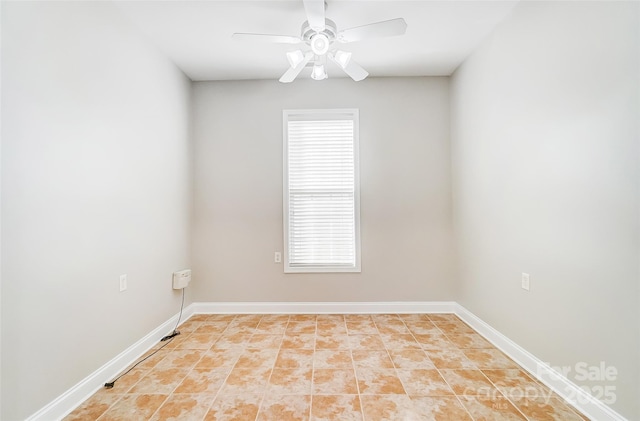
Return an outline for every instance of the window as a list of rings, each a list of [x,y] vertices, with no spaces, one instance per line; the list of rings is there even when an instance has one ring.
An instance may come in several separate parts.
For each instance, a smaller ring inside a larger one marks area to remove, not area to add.
[[[283,111],[284,149],[284,196],[285,272],[360,272],[359,192],[358,143],[358,109],[342,110],[287,110]]]

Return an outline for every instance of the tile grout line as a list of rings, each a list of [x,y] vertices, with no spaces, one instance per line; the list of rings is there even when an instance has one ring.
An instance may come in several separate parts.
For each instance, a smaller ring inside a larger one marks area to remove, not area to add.
[[[230,368],[228,373],[217,392],[215,396],[204,415],[202,419],[204,421],[209,413],[213,407],[213,405],[221,394],[222,391],[227,381],[239,359],[240,355],[238,357]],[[227,327],[223,331],[220,337],[212,345],[210,349],[214,347],[217,342],[224,334],[229,328],[232,324],[237,318],[237,315],[234,315],[234,318],[228,322]],[[229,349],[231,348],[226,348]]]
[[[477,369],[494,387],[498,392],[502,398],[506,399],[516,410],[519,413],[523,416],[525,420],[530,420],[511,399],[504,395],[500,389],[486,376],[482,370],[482,368],[477,365],[477,363],[473,362]],[[441,330],[442,334],[450,341],[449,336],[456,333],[448,333],[442,329],[436,324],[436,327]],[[466,407],[462,402],[460,398],[468,395],[455,395],[458,400],[463,406],[467,412],[471,415],[470,411]],[[469,328],[473,331],[472,333],[480,335],[473,329],[469,325]],[[458,347],[465,356],[464,349],[459,347]],[[447,384],[449,384],[442,374],[441,375]],[[496,349],[495,347],[487,349]],[[468,326],[463,320],[464,324]],[[473,416],[470,417],[475,420]],[[472,395],[475,397],[476,395]]]
[[[493,386],[500,394],[503,398],[507,400],[526,420],[530,420],[531,419],[524,414],[524,413],[515,402],[514,402],[500,390],[498,388],[495,384],[482,370],[483,369],[479,369],[479,370],[482,374]]]
[[[469,416],[470,420],[476,421],[476,419],[468,408],[464,404],[461,399],[460,395],[456,394],[453,388],[442,374],[439,368],[434,363],[434,367],[440,376],[450,389],[453,393],[453,395],[456,400],[462,408]],[[443,330],[427,315],[429,322],[435,326],[435,328],[439,330],[444,337],[448,340],[448,338],[444,330]],[[430,358],[428,352],[425,350],[428,358]],[[475,367],[475,362],[474,365]]]
[[[406,396],[411,400],[410,396],[406,388],[406,386],[399,375],[398,368],[393,360],[389,349],[383,341],[387,355],[393,366],[397,377],[399,381],[402,386]],[[414,339],[412,332],[408,328],[403,320],[397,315],[395,315],[403,324],[403,325],[411,334]],[[375,326],[381,336],[378,323],[372,318]]]
[[[442,375],[437,367],[430,358],[427,352],[423,349],[421,344],[417,340],[413,332],[406,323],[400,316],[399,318],[409,332],[409,333],[420,347],[420,349],[425,355],[429,361],[433,364],[434,368],[442,378],[453,393],[454,397],[458,398],[457,397],[453,389]],[[470,412],[464,407],[460,401],[460,404],[464,410],[468,413]],[[404,384],[402,380],[398,374],[399,381]],[[411,400],[410,394],[405,390],[410,400]],[[474,420],[474,418],[469,414],[471,419]],[[431,320],[428,321],[433,324]],[[398,370],[396,366],[396,373]],[[433,325],[437,328],[435,324]],[[438,397],[437,395],[433,397]],[[392,361],[393,364],[393,358]],[[394,365],[395,367],[395,362]]]
[[[173,395],[175,391],[191,373],[202,359],[208,350],[213,346],[220,336],[211,344],[211,345],[208,349],[203,351],[200,357],[193,365],[189,370],[183,379],[178,383],[176,385],[173,389],[167,396],[165,400],[163,401],[149,418],[150,420],[153,419],[154,415],[158,413],[163,406]],[[197,329],[196,329],[190,334],[194,334]],[[201,322],[199,327],[204,323]],[[177,351],[174,348],[173,351]],[[193,351],[195,350],[190,350]],[[207,411],[208,413],[208,408]],[[206,412],[205,415],[206,417]]]
[[[444,381],[449,387],[452,391],[456,399],[462,407],[469,415],[472,420],[476,421],[476,419],[471,412],[467,406],[462,402],[461,395],[457,395],[454,390],[446,379],[442,374],[439,368],[434,364],[434,366],[438,372],[438,373]],[[445,331],[438,326],[435,321],[428,317],[431,322],[441,333],[447,340],[449,340],[447,336]],[[474,366],[479,370],[476,363],[473,361]]]
[[[206,411],[205,411],[201,421],[205,419],[213,405],[216,400],[220,394],[233,368],[237,362],[237,359],[233,365],[230,369],[221,385],[213,396],[214,396]],[[228,329],[229,327],[237,317],[235,314],[234,318],[228,322],[225,328],[218,337],[211,345],[208,349],[207,352],[211,350]],[[198,362],[202,360],[202,356],[201,358]],[[202,322],[199,324],[202,325]],[[195,369],[195,364],[194,367]]]
[[[404,392],[404,396],[408,398],[411,403],[413,408],[413,402],[407,390],[406,386],[402,380],[399,374],[398,369],[395,364],[391,355],[389,347],[382,338],[383,334],[380,330],[379,322],[376,321],[375,317],[372,317],[373,322],[383,343],[385,351],[387,355],[393,366],[394,371],[398,380],[402,386]],[[411,333],[404,322],[399,316],[398,314],[393,314],[397,320],[401,321],[404,327]],[[393,333],[385,333],[386,335],[403,334],[399,332],[395,332]]]
[[[459,404],[463,409],[469,416],[471,420],[475,421],[476,419],[471,413],[468,408],[464,405],[459,396],[455,392],[453,388],[442,374],[440,370],[436,365],[431,359],[428,352],[422,348],[422,344],[418,343],[420,344],[421,348],[433,365],[438,374],[443,380],[451,390],[453,394],[453,397],[457,400]],[[439,328],[437,324],[427,315],[425,315],[430,323],[434,325],[436,329],[438,329],[446,338],[446,335],[443,330]],[[416,342],[418,342],[413,332],[409,329],[410,332]]]
[[[309,419],[311,419],[312,413],[313,397],[314,393],[315,365],[316,354],[317,334],[318,331],[317,326],[317,314],[315,320],[314,343],[312,359],[312,372],[310,390],[309,409],[308,413]]]
[[[271,378],[275,367],[282,344],[281,340],[280,346],[277,353],[272,365],[271,370],[264,389],[261,394],[262,396],[258,405],[258,408],[256,412],[255,421],[257,421],[259,415],[266,396],[267,395],[267,391],[269,387]],[[287,324],[285,327],[285,333],[283,333],[283,339],[286,332],[288,326],[290,321],[290,316],[287,320]],[[264,315],[260,318],[260,322],[255,326],[257,327],[263,319]],[[255,328],[253,333],[255,335]]]
[[[204,414],[201,420],[202,421],[206,418],[207,415],[221,391],[226,381],[232,370],[232,367],[229,372],[213,397]],[[235,317],[230,321],[228,322],[225,328],[220,334],[216,340],[212,342],[211,346],[209,348],[203,355],[198,362],[200,362],[206,353],[212,349],[218,341],[224,334],[231,324],[236,317]],[[200,325],[204,324],[201,321]],[[193,366],[195,367],[198,363]],[[197,330],[197,328],[193,331]]]
[[[405,392],[407,396],[412,403],[412,407],[413,405],[413,401],[402,379],[399,374],[398,368],[393,360],[393,359],[388,349],[387,348],[387,352],[396,372],[396,374],[400,382],[403,386]],[[410,328],[408,327],[406,323],[402,318],[398,316],[398,319],[402,322],[404,326],[415,341],[420,345],[420,349],[424,352],[426,357],[431,361],[426,353],[422,348],[421,344],[418,342]]]
[[[501,397],[505,399],[523,416],[525,420],[529,420],[529,416],[528,418],[513,401],[506,396],[502,392],[485,374],[479,366],[474,362],[476,368],[482,375],[485,378],[489,381],[500,395]],[[449,335],[453,335],[455,333],[449,333],[449,334],[445,331],[441,329],[436,325],[442,332],[445,337],[450,341]],[[466,409],[466,406],[462,403],[459,395],[456,395],[457,398]],[[458,347],[462,352],[466,356],[463,348]],[[473,333],[478,334],[475,330],[469,326],[470,329],[473,330]],[[449,384],[443,376],[442,376],[445,381]],[[476,419],[473,416],[472,419]],[[463,396],[468,396],[466,395],[460,395]],[[466,323],[462,322],[463,323],[466,325]],[[469,413],[471,412],[467,410]],[[476,396],[478,395],[473,395]]]
[[[349,330],[347,322],[347,317],[343,315],[343,320],[345,330],[347,334],[347,340],[349,347],[349,352],[351,356],[352,368],[354,373],[354,377],[356,385],[356,389],[358,400],[360,403],[360,410],[363,421],[366,421],[366,418],[363,404],[362,399],[356,366],[355,360],[353,356],[353,347],[349,338]]]

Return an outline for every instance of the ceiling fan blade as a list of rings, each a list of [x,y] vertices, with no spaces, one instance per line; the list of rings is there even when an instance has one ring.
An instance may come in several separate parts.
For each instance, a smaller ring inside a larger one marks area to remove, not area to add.
[[[310,26],[313,30],[317,32],[321,32],[325,30],[325,7],[324,0],[303,0],[308,22]]]
[[[407,25],[403,17],[370,24],[369,24],[340,31],[337,36],[339,42],[345,43],[357,41],[367,38],[382,37],[402,35],[406,32]]]
[[[330,60],[337,64],[343,71],[355,81],[360,81],[364,79],[370,74],[365,70],[358,64],[349,58],[345,67],[343,64],[335,58],[334,54],[330,53],[328,56]]]
[[[351,77],[355,81],[360,81],[366,78],[370,74],[366,70],[352,60],[350,60],[346,68],[344,68],[345,73]]]
[[[303,60],[295,67],[291,67],[283,74],[279,80],[282,83],[289,83],[293,81],[300,73],[311,59],[313,56],[313,52],[307,52]]]
[[[274,43],[295,44],[302,42],[302,41],[299,37],[283,35],[260,34],[252,33],[234,33],[232,36],[233,39],[242,40],[264,42]]]

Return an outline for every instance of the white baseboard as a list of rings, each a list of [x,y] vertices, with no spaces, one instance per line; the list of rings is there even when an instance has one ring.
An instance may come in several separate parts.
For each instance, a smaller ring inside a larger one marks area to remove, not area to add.
[[[525,369],[590,418],[594,420],[611,421],[628,421],[606,405],[585,392],[580,387],[558,374],[536,357],[460,305],[454,302],[241,302],[235,303],[213,302],[196,302],[184,308],[182,322],[186,321],[194,314],[359,314],[418,313],[454,313]],[[106,380],[113,378],[156,344],[168,332],[173,328],[178,318],[178,314],[165,322],[73,387],[27,419],[27,421],[46,420],[59,420],[68,414],[103,386]]]
[[[584,414],[593,420],[612,421],[627,421],[626,419],[608,406],[587,393],[577,385],[555,371],[545,363],[473,314],[461,305],[456,304],[454,313],[480,334],[506,354],[518,364]]]
[[[125,350],[80,382],[28,418],[27,421],[48,420],[59,420],[67,415],[101,388],[105,383],[113,378],[133,363],[160,341],[167,333],[171,332],[178,320],[179,313],[171,318]],[[186,320],[193,315],[193,309],[191,305],[183,309],[182,322]]]
[[[234,302],[195,302],[194,307],[194,313],[211,314],[338,314],[374,314],[397,313],[454,313],[456,302]]]

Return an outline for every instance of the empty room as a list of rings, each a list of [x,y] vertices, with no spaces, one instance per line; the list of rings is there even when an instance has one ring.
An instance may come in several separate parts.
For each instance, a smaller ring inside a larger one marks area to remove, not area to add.
[[[640,420],[640,1],[370,1],[366,0],[196,1],[1,1],[0,420],[275,420],[532,420]]]

